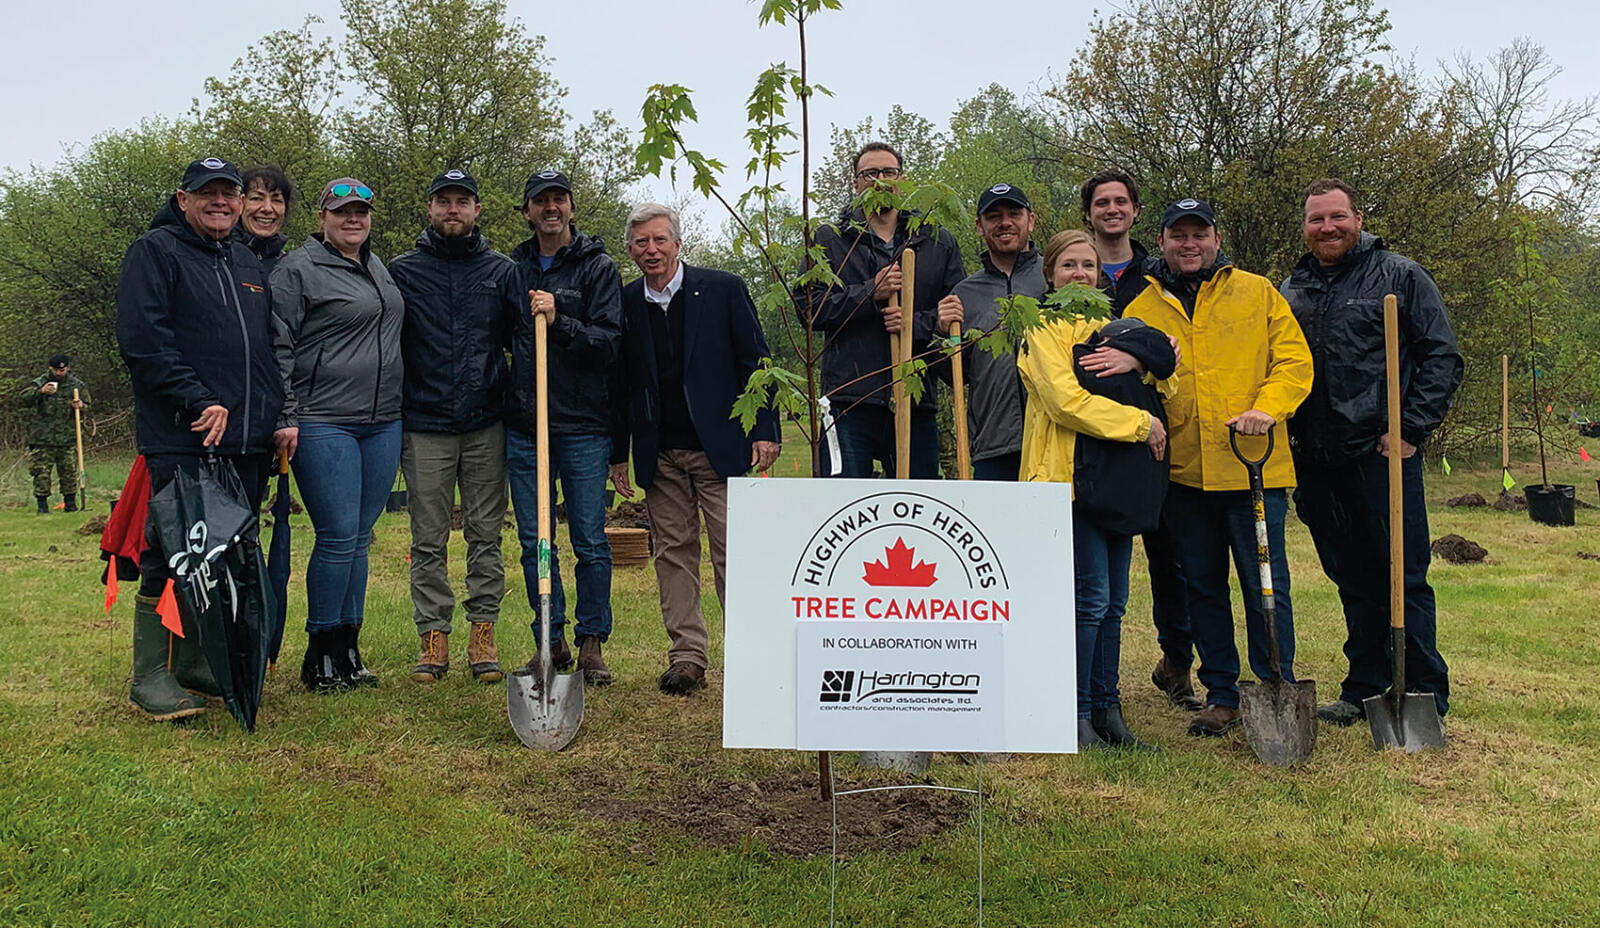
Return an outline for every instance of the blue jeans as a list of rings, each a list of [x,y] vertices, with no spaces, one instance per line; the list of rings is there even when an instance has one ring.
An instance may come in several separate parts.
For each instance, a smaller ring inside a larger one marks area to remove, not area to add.
[[[888,407],[861,403],[835,419],[834,429],[840,449],[841,463],[840,478],[870,478],[874,476],[874,462],[880,463],[885,477],[893,478],[896,472],[894,415]],[[937,424],[932,410],[912,409],[909,478],[914,479],[939,479]],[[826,440],[823,445],[823,474],[832,471]]]
[[[1021,452],[1019,451],[971,462],[972,479],[983,481],[1005,481],[1016,482],[1020,479]]]
[[[1173,482],[1166,503],[1174,539],[1179,548],[1187,593],[1189,617],[1200,662],[1198,677],[1207,690],[1206,704],[1237,708],[1239,701],[1237,682],[1241,669],[1235,641],[1228,578],[1230,552],[1243,595],[1250,667],[1263,680],[1270,677],[1252,499],[1250,491],[1205,491]],[[1280,655],[1280,672],[1285,680],[1293,681],[1294,636],[1289,573],[1284,544],[1284,527],[1287,509],[1287,495],[1282,488],[1265,490],[1264,497]]]
[[[1103,709],[1120,704],[1119,677],[1121,626],[1129,591],[1129,574],[1132,551],[1132,536],[1107,533],[1075,513],[1073,517],[1078,713],[1079,719],[1090,719],[1092,709]]]
[[[1338,589],[1348,630],[1344,650],[1350,670],[1341,686],[1340,699],[1358,705],[1365,698],[1387,692],[1393,683],[1388,593],[1388,460],[1375,450],[1354,460],[1323,463],[1296,458],[1299,485],[1295,495],[1297,514],[1308,527],[1325,573]],[[1432,556],[1420,455],[1402,461],[1405,609],[1405,676],[1408,691],[1433,693],[1441,716],[1447,712],[1449,691],[1448,668],[1436,645],[1437,614],[1435,596],[1426,576]]]
[[[608,435],[550,435],[551,468],[551,501],[555,500],[556,481],[560,481],[571,544],[577,563],[574,573],[576,591],[575,638],[593,636],[606,642],[613,624],[610,597],[612,563],[609,542],[604,532],[611,440]],[[507,472],[521,550],[521,564],[530,607],[538,609],[537,459],[535,437],[510,427],[506,431]],[[561,637],[566,618],[566,603],[555,544],[554,508],[552,504],[551,543],[551,619],[553,639]],[[533,626],[537,638],[537,614]]]
[[[308,633],[362,623],[368,575],[368,551],[371,533],[392,489],[398,469],[402,438],[401,421],[374,424],[346,425],[313,422],[300,424],[298,448],[292,462],[305,509],[315,528],[315,542],[306,571],[308,610],[306,625]]]

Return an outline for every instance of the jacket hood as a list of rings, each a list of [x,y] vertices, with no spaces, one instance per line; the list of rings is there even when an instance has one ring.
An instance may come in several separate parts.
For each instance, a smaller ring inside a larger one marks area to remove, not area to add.
[[[259,236],[245,230],[240,224],[233,230],[232,240],[243,244],[262,261],[268,261],[280,257],[287,243],[287,236],[281,232],[268,236]]]
[[[1040,256],[1031,240],[1026,249],[1018,254],[1015,260],[1012,272],[1009,276],[1014,277],[1030,269],[1039,262]],[[989,251],[985,250],[980,254],[980,260],[984,269],[989,273],[1003,278],[1008,276],[999,270],[992,262]]]
[[[172,194],[162,209],[158,211],[149,226],[149,230],[164,229],[171,232],[175,237],[191,246],[208,249],[216,247],[216,243],[200,236],[189,223],[186,217],[178,207],[176,195]]]
[[[490,245],[476,226],[465,236],[450,237],[442,235],[430,225],[423,228],[416,241],[417,248],[435,256],[446,259],[459,259],[473,256],[490,251]]]
[[[558,252],[556,256],[563,256],[567,260],[577,261],[605,251],[605,245],[600,237],[579,232],[574,228],[572,241]],[[522,242],[511,252],[510,257],[517,261],[537,262],[539,255],[538,240],[536,236]]]
[[[1217,256],[1211,265],[1192,274],[1182,274],[1173,270],[1163,257],[1156,255],[1151,257],[1151,273],[1165,286],[1170,289],[1187,282],[1195,286],[1212,278],[1221,269],[1232,265],[1232,260],[1220,249]]]
[[[348,266],[352,263],[333,247],[327,243],[320,232],[312,232],[301,245],[301,249],[309,249],[308,256],[313,263],[328,266]],[[370,237],[360,248],[362,266],[366,267],[372,257]]]

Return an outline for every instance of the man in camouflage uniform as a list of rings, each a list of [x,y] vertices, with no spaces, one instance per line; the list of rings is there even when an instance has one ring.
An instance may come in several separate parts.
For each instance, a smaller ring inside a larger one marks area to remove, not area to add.
[[[74,410],[88,406],[89,394],[86,385],[70,373],[70,358],[64,354],[56,354],[49,359],[49,371],[33,380],[17,397],[19,405],[32,411],[28,444],[30,451],[30,468],[39,514],[48,514],[51,485],[50,474],[52,466],[56,469],[67,512],[76,511],[78,486],[75,447]]]

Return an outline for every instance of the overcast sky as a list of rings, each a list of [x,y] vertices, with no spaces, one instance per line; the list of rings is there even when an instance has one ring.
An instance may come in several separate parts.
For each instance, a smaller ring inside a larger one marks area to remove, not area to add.
[[[24,171],[29,165],[48,166],[102,132],[132,127],[144,117],[184,115],[208,76],[225,75],[249,45],[271,30],[297,27],[308,12],[337,23],[338,0],[295,0],[274,4],[217,3],[212,0],[37,0],[12,4],[7,16],[8,93],[0,94],[0,164]],[[852,125],[897,103],[942,125],[958,101],[994,81],[1025,95],[1064,70],[1081,44],[1094,8],[1115,4],[1088,0],[846,0],[845,9],[815,19],[810,30],[813,78],[836,93],[815,107],[823,153],[829,124]],[[646,86],[656,82],[678,82],[693,89],[701,123],[690,143],[732,165],[744,162],[743,103],[756,74],[772,62],[798,60],[792,30],[755,28],[756,6],[743,0],[606,0],[546,2],[510,0],[510,12],[547,41],[555,76],[570,91],[565,108],[576,121],[598,108],[611,108],[626,126],[635,126]],[[1588,0],[1553,0],[1516,4],[1485,0],[1410,0],[1389,6],[1394,54],[1434,71],[1437,61],[1463,51],[1481,57],[1524,35],[1543,45],[1565,70],[1556,85],[1560,96],[1577,97],[1600,91],[1600,66],[1592,47],[1600,25],[1600,5]],[[936,64],[913,73],[886,63],[866,35],[897,32],[897,46]],[[647,192],[664,198],[671,194],[659,184]]]

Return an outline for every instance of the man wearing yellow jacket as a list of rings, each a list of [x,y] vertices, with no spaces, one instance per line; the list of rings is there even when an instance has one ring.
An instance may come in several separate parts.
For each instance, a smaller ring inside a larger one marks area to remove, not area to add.
[[[1221,238],[1210,204],[1185,198],[1166,208],[1158,241],[1163,261],[1149,276],[1150,284],[1124,312],[1176,337],[1181,347],[1175,390],[1167,402],[1172,483],[1166,502],[1184,570],[1192,625],[1207,705],[1188,728],[1191,735],[1221,736],[1238,724],[1240,662],[1234,639],[1228,577],[1230,551],[1244,597],[1250,667],[1263,680],[1270,675],[1248,472],[1230,450],[1229,428],[1239,431],[1242,452],[1258,458],[1265,446],[1264,435],[1287,420],[1311,391],[1312,361],[1307,342],[1286,301],[1266,278],[1234,268],[1221,254]],[[1282,675],[1291,681],[1294,644],[1289,572],[1284,550],[1285,488],[1295,484],[1293,464],[1279,428],[1278,449],[1264,465],[1265,502]]]

